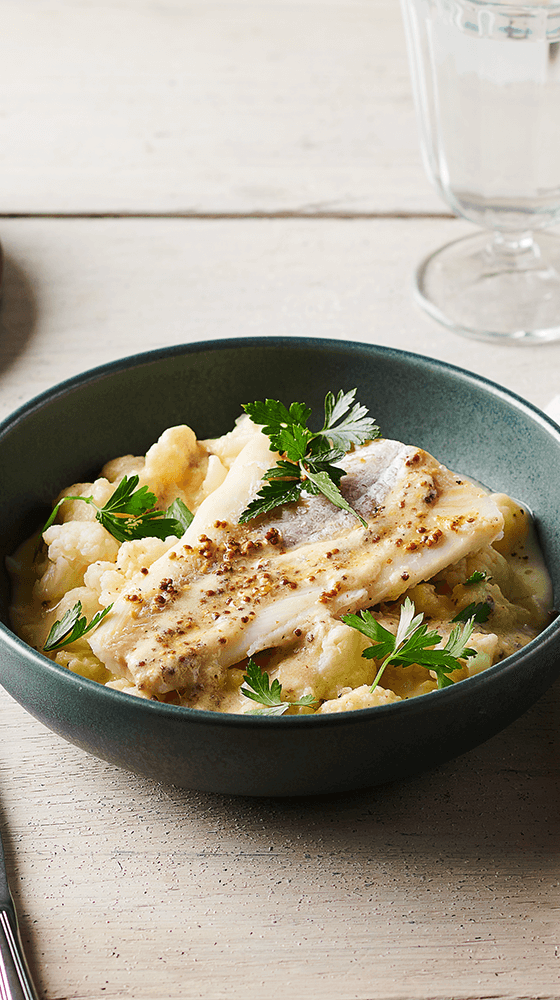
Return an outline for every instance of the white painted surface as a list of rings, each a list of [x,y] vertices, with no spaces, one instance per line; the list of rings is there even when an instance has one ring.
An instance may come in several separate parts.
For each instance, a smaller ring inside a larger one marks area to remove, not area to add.
[[[457,761],[402,784],[317,800],[249,800],[178,791],[125,773],[88,757],[44,729],[5,695],[0,700],[3,741],[0,788],[9,869],[21,917],[23,935],[38,984],[45,998],[165,1000],[200,998],[244,998],[397,1000],[558,997],[558,783],[560,687],[551,694],[501,735]]]
[[[461,221],[417,218],[331,219],[325,213],[444,212],[420,170],[397,0],[248,2],[3,0],[0,66],[0,213],[31,212],[30,219],[0,218],[7,267],[0,335],[0,417],[59,380],[126,354],[174,343],[242,335],[309,335],[363,340],[418,351],[489,376],[543,407],[558,393],[560,345],[523,349],[468,342],[431,323],[411,301],[411,272],[421,255],[470,228]],[[119,771],[62,742],[0,693],[0,819],[24,938],[43,1000],[220,1000],[302,1000],[470,1000],[560,996],[558,842],[559,686],[503,734],[457,761],[400,785],[314,800],[254,801],[178,791]],[[37,218],[52,213],[312,213],[315,219]]]
[[[55,0],[3,0],[0,39],[0,212],[123,211],[247,212],[276,210],[319,211],[446,210],[423,176],[417,145],[403,32],[397,0],[171,0],[161,3],[150,0]]]
[[[0,328],[0,415],[4,416],[38,392],[85,369],[133,353],[177,343],[241,336],[294,335],[359,340],[410,350],[454,363],[504,384],[543,408],[559,390],[560,344],[523,348],[474,342],[458,337],[428,319],[411,299],[412,272],[421,255],[473,228],[459,220],[378,219],[366,220],[297,219],[282,220],[90,219],[0,219],[0,233],[7,261],[6,293]]]

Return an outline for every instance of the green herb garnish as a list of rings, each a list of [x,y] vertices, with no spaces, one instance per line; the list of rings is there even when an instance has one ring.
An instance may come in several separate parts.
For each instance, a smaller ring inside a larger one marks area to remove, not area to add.
[[[465,585],[470,585],[478,583],[486,580],[487,576],[486,572],[481,570],[475,570],[471,575],[465,582]]]
[[[41,535],[53,524],[61,506],[67,500],[81,500],[93,506],[96,511],[95,518],[120,542],[148,537],[156,537],[164,539],[172,535],[181,538],[193,516],[181,500],[175,500],[167,512],[154,508],[158,498],[145,486],[137,489],[139,478],[136,474],[130,477],[125,475],[108,501],[103,507],[99,509],[92,496],[65,496],[56,504],[51,514],[41,531]]]
[[[316,700],[312,695],[306,695],[295,701],[282,701],[282,686],[278,679],[274,679],[271,686],[268,673],[257,665],[253,659],[249,658],[247,666],[247,672],[243,678],[248,687],[241,687],[241,693],[246,697],[256,702],[263,707],[252,710],[246,714],[253,715],[281,716],[291,707],[303,707],[312,705]]]
[[[43,648],[47,652],[56,650],[75,641],[95,629],[112,608],[112,604],[101,611],[96,613],[88,624],[86,617],[82,616],[82,606],[79,600],[75,605],[64,614],[62,618],[53,624]]]
[[[473,602],[469,604],[459,612],[452,620],[452,622],[465,622],[469,620],[480,623],[486,622],[491,614],[492,608],[488,601],[482,602]]]
[[[176,520],[181,529],[181,533],[177,537],[181,537],[190,525],[193,519],[194,515],[180,498],[176,498],[167,509],[166,513],[168,517]]]
[[[407,597],[401,607],[399,624],[395,635],[383,627],[368,610],[342,616],[342,621],[365,635],[374,644],[362,652],[362,657],[381,659],[381,664],[370,690],[374,692],[388,663],[404,666],[417,664],[435,672],[439,689],[453,684],[448,674],[463,667],[459,659],[476,655],[476,650],[466,647],[473,630],[472,620],[468,621],[462,628],[458,625],[450,634],[444,648],[433,649],[443,639],[437,631],[428,631],[428,626],[423,623],[424,614],[415,615],[414,603]]]
[[[321,493],[336,506],[356,516],[365,527],[366,522],[345,500],[340,490],[340,481],[346,471],[332,463],[341,459],[351,447],[380,436],[379,428],[368,415],[367,408],[354,402],[356,388],[347,393],[340,391],[336,397],[329,391],[324,402],[324,423],[321,431],[313,432],[306,425],[312,412],[304,403],[293,402],[288,409],[281,402],[269,399],[246,404],[243,408],[255,423],[262,426],[263,433],[271,439],[271,451],[280,452],[280,459],[275,466],[266,472],[263,478],[265,482],[256,497],[242,513],[238,523],[244,523],[279,506],[298,500],[302,491],[314,495]]]

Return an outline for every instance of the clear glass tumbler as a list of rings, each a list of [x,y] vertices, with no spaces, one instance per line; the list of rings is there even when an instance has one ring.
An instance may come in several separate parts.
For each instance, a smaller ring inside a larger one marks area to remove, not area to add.
[[[420,264],[415,278],[418,300],[433,317],[459,333],[485,340],[544,341],[560,339],[560,238],[542,230],[560,221],[560,2],[541,3],[473,0],[401,0],[425,167],[434,186],[453,211],[486,230],[442,247]]]

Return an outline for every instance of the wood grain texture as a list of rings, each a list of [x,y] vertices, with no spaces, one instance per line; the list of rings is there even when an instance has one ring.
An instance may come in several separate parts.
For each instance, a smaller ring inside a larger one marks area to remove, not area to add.
[[[412,272],[422,255],[472,228],[456,220],[146,220],[2,220],[0,231],[6,257],[6,289],[0,329],[0,417],[37,393],[88,368],[132,353],[178,343],[239,336],[293,335],[349,339],[397,347],[449,361],[499,382],[542,407],[557,393],[560,344],[521,348],[474,342],[458,337],[428,319],[412,300]]]
[[[447,211],[426,181],[420,160],[398,0],[217,0],[52,0],[3,0],[0,44],[0,212],[181,211],[199,213],[291,211],[308,213],[337,212]]]
[[[560,344],[520,349],[465,341],[431,322],[411,300],[412,271],[424,254],[470,230],[466,223],[441,217],[448,211],[431,190],[421,165],[398,0],[48,0],[3,0],[0,39],[0,214],[31,217],[0,219],[0,236],[6,255],[6,285],[0,323],[0,420],[37,393],[87,368],[154,347],[231,336],[304,335],[379,343],[436,357],[487,376],[543,407],[559,392]],[[513,725],[477,750],[409,781],[339,796],[274,801],[215,796],[163,786],[96,760],[52,734],[0,690],[0,822],[24,940],[42,1000],[388,1000],[558,1000],[560,993],[559,847],[560,685]],[[112,214],[114,218],[48,218],[51,213],[90,216]]]
[[[5,695],[0,698],[0,724],[3,734],[0,779],[8,862],[22,921],[23,934],[43,996],[53,1000],[193,998],[298,997],[371,1000],[469,1000],[473,998],[556,998],[560,993],[558,917],[560,690],[558,686],[518,722],[470,754],[408,782],[340,796],[275,801],[228,798],[163,787],[92,759],[45,730]]]
[[[83,754],[43,728],[4,694],[0,695],[0,791],[9,867],[32,965],[45,1000],[181,1000],[235,998],[294,1000],[450,1000],[560,996],[558,844],[560,691],[558,687],[515,725],[462,759],[404,783],[343,796],[284,801],[238,799],[180,791],[129,775]],[[438,356],[498,379],[536,402],[544,404],[555,391],[559,345],[518,351],[459,339],[429,321],[412,303],[409,284],[412,267],[423,252],[465,230],[465,224],[447,220],[332,221],[46,220],[3,220],[8,276],[0,342],[1,399],[4,412],[62,378],[128,353],[172,343],[232,335],[279,334],[358,338]]]

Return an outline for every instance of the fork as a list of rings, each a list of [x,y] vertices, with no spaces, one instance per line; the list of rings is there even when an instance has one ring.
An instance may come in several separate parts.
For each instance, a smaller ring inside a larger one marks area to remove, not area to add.
[[[2,841],[0,836],[0,1000],[38,1000],[38,995],[31,979],[21,944],[15,908],[9,887],[5,865]]]

